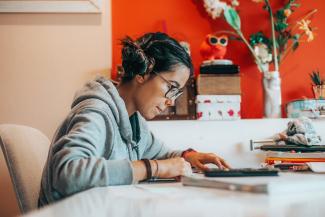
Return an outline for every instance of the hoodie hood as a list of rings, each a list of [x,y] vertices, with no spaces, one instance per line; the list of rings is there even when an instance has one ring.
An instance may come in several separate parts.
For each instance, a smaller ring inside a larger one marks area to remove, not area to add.
[[[71,108],[78,106],[89,105],[85,100],[92,99],[98,99],[104,102],[108,106],[112,113],[116,122],[119,127],[119,131],[124,139],[130,142],[132,141],[132,128],[130,122],[129,117],[124,100],[120,96],[118,91],[114,84],[109,80],[103,77],[99,77],[85,84],[85,86],[78,91],[77,91],[75,95],[72,103]],[[98,106],[99,108],[98,101],[96,104],[96,100],[91,102],[91,106],[96,108]]]

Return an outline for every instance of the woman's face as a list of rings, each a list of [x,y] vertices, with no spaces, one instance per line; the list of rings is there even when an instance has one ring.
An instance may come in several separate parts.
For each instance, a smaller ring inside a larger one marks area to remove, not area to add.
[[[187,67],[183,66],[178,66],[172,71],[161,72],[157,75],[150,78],[140,85],[135,94],[135,104],[136,108],[145,119],[152,119],[156,116],[162,112],[169,106],[173,105],[175,103],[169,99],[165,97],[165,93],[166,94],[170,88],[170,83],[177,88],[182,89],[185,85],[188,79],[189,79],[190,71]]]

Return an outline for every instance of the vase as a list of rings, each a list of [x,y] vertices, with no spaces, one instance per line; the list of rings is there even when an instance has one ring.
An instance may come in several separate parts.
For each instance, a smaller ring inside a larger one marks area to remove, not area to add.
[[[282,99],[281,94],[281,80],[278,71],[267,71],[263,73],[263,78],[264,108],[264,117],[267,118],[280,118],[282,117],[281,110]]]

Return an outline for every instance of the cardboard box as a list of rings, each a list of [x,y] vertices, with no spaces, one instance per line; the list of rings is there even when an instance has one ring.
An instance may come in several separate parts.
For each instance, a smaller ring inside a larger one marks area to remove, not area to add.
[[[197,78],[197,91],[198,95],[240,95],[241,93],[240,82],[240,78],[239,74],[235,75],[221,75],[203,74],[199,74]]]

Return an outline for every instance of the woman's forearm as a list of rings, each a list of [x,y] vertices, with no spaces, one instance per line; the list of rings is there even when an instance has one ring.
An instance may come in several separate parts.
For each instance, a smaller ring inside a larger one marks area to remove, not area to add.
[[[147,171],[144,162],[140,160],[136,161],[134,161],[132,162],[133,172],[133,178],[135,182],[138,182],[147,179]],[[157,171],[158,170],[157,165],[153,160],[148,161],[150,162],[152,173],[154,176],[158,174]]]

